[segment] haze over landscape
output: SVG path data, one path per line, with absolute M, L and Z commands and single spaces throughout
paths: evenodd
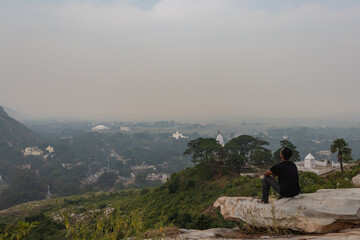
M 54 0 L 1 0 L 0 5 L 0 239 L 262 239 L 358 239 L 360 235 L 360 109 L 360 69 L 360 0 Z
M 282 118 L 355 118 L 360 116 L 360 109 L 355 107 L 360 100 L 359 90 L 360 26 L 360 3 L 356 1 L 270 1 L 201 0 L 118 1 L 112 0 L 103 1 L 93 0 L 44 1 L 40 0 L 26 1 L 0 1 L 0 82 L 0 105 L 6 106 L 35 118 L 108 118 L 124 120 L 143 120 L 166 119 L 190 120 L 195 119 L 209 120 L 245 117 Z

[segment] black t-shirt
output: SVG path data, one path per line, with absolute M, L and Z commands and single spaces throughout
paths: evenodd
M 270 168 L 271 172 L 278 176 L 280 188 L 281 188 L 280 194 L 284 197 L 292 197 L 298 195 L 300 191 L 298 172 L 296 165 L 293 162 L 289 161 L 283 161 L 279 163 Z

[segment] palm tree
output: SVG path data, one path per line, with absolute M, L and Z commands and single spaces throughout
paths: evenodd
M 352 159 L 351 156 L 351 150 L 348 146 L 348 145 L 343 138 L 340 138 L 335 140 L 331 146 L 331 152 L 333 153 L 337 152 L 338 161 L 339 161 L 341 167 L 341 171 L 343 171 L 343 160 L 347 160 L 348 161 Z

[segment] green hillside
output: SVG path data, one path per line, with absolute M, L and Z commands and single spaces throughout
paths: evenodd
M 31 229 L 27 239 L 39 239 L 39 235 L 46 239 L 65 239 L 65 233 L 73 232 L 71 234 L 87 231 L 95 231 L 97 224 L 113 229 L 117 220 L 121 219 L 123 223 L 129 221 L 130 226 L 136 219 L 133 235 L 137 230 L 143 232 L 149 229 L 159 229 L 159 226 L 174 226 L 182 228 L 203 229 L 218 227 L 229 227 L 242 226 L 241 222 L 224 221 L 218 210 L 212 207 L 213 202 L 220 196 L 261 196 L 261 180 L 257 178 L 243 177 L 237 174 L 223 170 L 223 168 L 210 168 L 200 164 L 193 167 L 172 175 L 169 181 L 161 186 L 149 189 L 125 190 L 106 193 L 91 193 L 70 197 L 32 202 L 16 206 L 0 212 L 0 227 L 4 230 L 11 231 L 17 227 L 10 222 L 16 223 L 19 219 L 31 223 L 37 222 L 37 226 Z M 360 173 L 360 167 L 354 167 L 353 169 L 342 172 L 338 172 L 323 179 L 312 173 L 300 173 L 302 193 L 313 192 L 321 188 L 347 188 L 352 187 L 351 178 Z M 54 218 L 64 218 L 68 220 L 68 224 L 54 221 Z M 113 212 L 106 218 L 101 218 L 101 213 L 108 211 Z M 69 229 L 65 229 L 66 224 Z

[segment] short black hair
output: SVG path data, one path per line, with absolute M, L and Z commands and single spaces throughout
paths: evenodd
M 283 148 L 282 148 L 281 152 L 285 160 L 289 160 L 292 155 L 292 152 L 289 148 L 285 147 Z

